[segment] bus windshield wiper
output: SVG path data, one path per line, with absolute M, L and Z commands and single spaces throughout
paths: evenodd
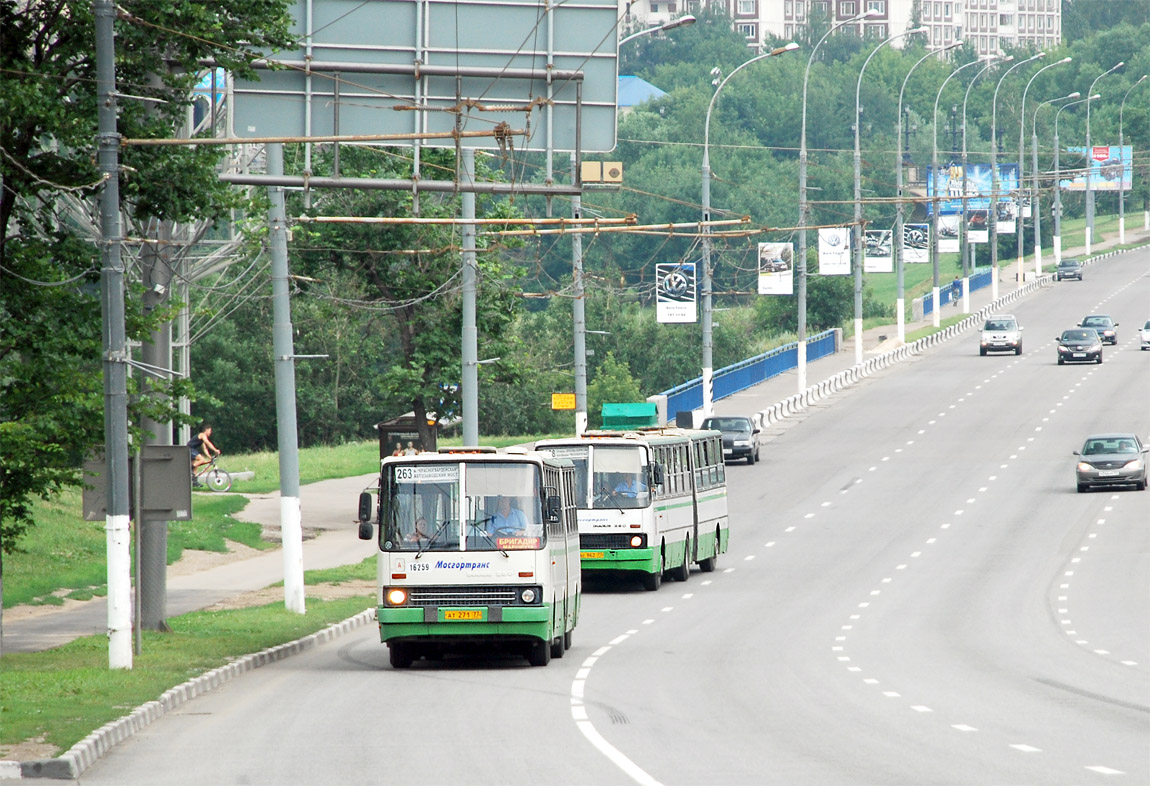
M 470 526 L 477 531 L 480 536 L 489 543 L 491 547 L 501 552 L 503 556 L 509 558 L 509 556 L 505 550 L 497 546 L 497 544 L 487 531 L 479 529 L 479 525 L 488 523 L 492 521 L 494 517 L 492 516 L 471 522 Z
M 430 548 L 445 530 L 451 519 L 445 519 L 427 541 L 427 545 L 421 545 L 414 559 L 419 559 L 426 550 Z

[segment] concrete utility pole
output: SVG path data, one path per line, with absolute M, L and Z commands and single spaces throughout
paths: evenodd
M 574 366 L 575 378 L 575 436 L 581 436 L 586 432 L 588 423 L 587 400 L 587 375 L 585 296 L 583 277 L 583 263 L 582 234 L 572 233 L 573 291 Z M 572 197 L 572 217 L 577 220 L 582 219 L 581 196 L 577 194 Z M 570 155 L 572 174 L 572 181 L 577 182 L 579 173 L 576 172 L 577 160 L 576 153 Z
M 296 613 L 305 613 L 302 549 L 302 533 L 298 455 L 298 441 L 294 363 L 293 334 L 290 313 L 287 225 L 283 187 L 269 187 L 270 208 L 268 214 L 272 264 L 273 305 L 273 350 L 275 357 L 276 412 L 281 495 L 280 500 L 281 540 L 283 555 L 285 608 Z M 273 143 L 266 146 L 268 175 L 283 175 L 283 148 L 281 143 Z
M 95 19 L 98 107 L 98 165 L 105 180 L 100 196 L 101 256 L 101 304 L 103 329 L 104 369 L 107 574 L 108 592 L 107 602 L 110 668 L 132 669 L 130 550 L 126 379 L 128 362 L 125 317 L 124 269 L 121 259 L 121 238 L 119 184 L 119 141 L 116 99 L 114 24 L 116 12 L 112 0 L 94 0 L 93 11 Z
M 477 269 L 476 260 L 475 193 L 469 188 L 475 180 L 475 161 L 474 150 L 465 147 L 461 152 L 462 165 L 461 176 L 463 188 L 461 206 L 463 223 L 462 232 L 462 389 L 462 429 L 464 446 L 478 446 L 478 364 L 476 306 Z

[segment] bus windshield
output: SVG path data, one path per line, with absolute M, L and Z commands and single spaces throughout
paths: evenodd
M 647 470 L 646 451 L 638 446 L 618 446 L 596 445 L 593 452 L 591 483 L 593 495 L 591 508 L 642 508 L 650 505 L 650 494 L 647 482 L 648 474 Z
M 531 550 L 543 548 L 546 540 L 537 472 L 533 465 L 507 462 L 423 462 L 410 464 L 395 463 L 387 466 L 384 549 L 391 551 L 488 551 Z

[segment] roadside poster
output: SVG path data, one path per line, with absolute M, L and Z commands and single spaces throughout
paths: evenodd
M 1087 149 L 1083 147 L 1068 147 L 1067 151 L 1072 154 L 1076 153 L 1083 157 L 1076 165 L 1073 155 L 1068 166 L 1064 160 L 1062 168 L 1076 170 L 1076 174 L 1067 179 L 1060 179 L 1059 183 L 1061 190 L 1076 191 L 1085 191 L 1087 186 L 1087 169 L 1090 176 L 1090 187 L 1092 191 L 1129 191 L 1132 187 L 1132 146 L 1092 146 L 1087 157 Z
M 657 290 L 656 294 L 657 318 L 658 323 L 693 323 L 697 321 L 696 297 L 696 274 L 695 263 L 656 263 Z
M 793 266 L 794 254 L 793 243 L 761 242 L 758 246 L 758 295 L 793 295 Z
M 909 264 L 929 263 L 929 224 L 903 224 L 903 262 Z
M 888 273 L 893 272 L 893 230 L 873 230 L 869 229 L 865 231 L 864 272 L 873 273 Z
M 999 235 L 1007 235 L 1016 234 L 1016 229 L 1018 210 L 1017 202 L 1012 198 L 997 203 L 996 207 L 997 223 L 996 230 Z
M 819 228 L 818 251 L 819 275 L 850 275 L 851 271 L 850 246 L 850 230 L 846 227 Z
M 959 223 L 960 215 L 939 215 L 939 226 L 938 249 L 940 253 L 956 253 L 960 252 Z
M 968 230 L 968 242 L 973 243 L 989 243 L 988 210 L 982 209 L 970 211 L 967 228 Z
M 989 208 L 992 190 L 997 192 L 996 202 L 1011 199 L 1010 195 L 1019 189 L 1019 176 L 1017 163 L 1000 163 L 998 167 L 998 183 L 993 182 L 993 171 L 989 164 L 968 164 L 965 171 L 966 210 L 970 211 Z M 940 215 L 962 213 L 964 186 L 962 165 L 939 166 L 937 173 L 931 167 L 927 168 L 927 190 L 926 215 L 932 216 L 936 201 Z

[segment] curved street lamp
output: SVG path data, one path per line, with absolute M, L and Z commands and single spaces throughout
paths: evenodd
M 854 327 L 855 365 L 863 364 L 862 273 L 864 263 L 865 247 L 862 224 L 861 183 L 860 118 L 861 112 L 860 104 L 861 84 L 867 65 L 879 50 L 886 44 L 903 37 L 927 31 L 927 27 L 918 27 L 889 37 L 878 44 L 865 59 L 860 71 L 856 85 L 856 96 L 854 122 L 854 152 L 853 163 L 854 185 L 854 224 L 855 254 L 854 277 Z
M 1124 198 L 1123 182 L 1125 173 L 1125 168 L 1123 163 L 1122 175 L 1119 185 L 1119 244 L 1125 245 L 1125 231 Z M 1144 74 L 1129 88 L 1123 98 L 1120 108 L 1119 141 L 1120 155 L 1124 144 L 1123 127 L 1123 115 L 1125 102 L 1130 92 L 1140 84 L 1148 79 L 1148 75 Z
M 932 308 L 932 323 L 935 328 L 940 326 L 940 280 L 938 253 L 939 212 L 938 189 L 939 180 L 938 171 L 937 118 L 938 104 L 942 93 L 949 81 L 956 75 L 967 68 L 982 64 L 981 60 L 974 60 L 951 71 L 941 85 L 936 96 L 932 112 L 931 121 L 933 138 L 931 170 L 931 180 L 932 186 L 927 196 L 932 199 L 932 221 L 930 243 L 930 255 L 933 267 Z
M 870 9 L 849 19 L 838 22 L 827 30 L 812 49 L 804 74 L 803 85 L 799 164 L 799 215 L 798 220 L 799 246 L 796 273 L 798 280 L 798 305 L 797 321 L 798 337 L 797 354 L 798 392 L 802 393 L 806 388 L 806 292 L 807 288 L 806 273 L 807 267 L 806 256 L 807 242 L 806 238 L 807 202 L 806 194 L 807 188 L 807 150 L 806 146 L 807 92 L 810 68 L 818 49 L 831 33 L 846 25 L 858 22 L 864 19 L 880 15 L 878 9 Z
M 903 186 L 903 159 L 902 136 L 903 100 L 906 86 L 912 73 L 919 65 L 932 56 L 963 45 L 963 41 L 959 40 L 939 50 L 930 50 L 913 65 L 904 79 L 900 89 L 898 105 L 896 168 L 897 172 L 896 189 L 897 197 L 894 245 L 897 285 L 896 308 L 898 343 L 905 343 L 905 308 L 903 254 L 903 225 L 904 221 Z
M 992 102 L 991 145 L 991 176 L 992 180 L 991 195 L 987 219 L 989 232 L 989 241 L 991 253 L 992 281 L 996 282 L 999 274 L 998 261 L 997 214 L 999 183 L 997 159 L 998 153 L 997 126 L 996 116 L 998 92 L 1005 78 L 1014 70 L 1028 63 L 1045 56 L 1045 52 L 1041 52 L 1021 61 L 1012 66 L 1003 73 L 996 86 Z M 1022 287 L 1023 282 L 1020 275 L 1017 286 Z
M 620 46 L 633 40 L 640 37 L 666 31 L 693 24 L 698 20 L 692 15 L 688 14 L 677 18 L 660 25 L 648 28 L 629 35 L 620 40 L 618 44 Z
M 969 242 L 968 201 L 968 182 L 967 165 L 968 159 L 966 109 L 971 89 L 980 76 L 994 65 L 1013 61 L 1013 54 L 1004 58 L 996 54 L 987 59 L 986 65 L 973 76 L 964 94 L 962 119 L 962 153 L 961 162 L 963 173 L 961 208 L 962 212 L 959 223 L 961 235 L 960 240 L 960 253 L 963 271 L 963 313 L 969 313 L 969 272 L 974 269 L 973 260 L 974 244 Z M 991 279 L 992 302 L 998 300 L 998 279 L 995 274 Z
M 1055 157 L 1054 161 L 1055 173 L 1055 180 L 1054 234 L 1053 239 L 1056 264 L 1061 262 L 1061 201 L 1060 196 L 1061 190 L 1060 179 L 1060 147 L 1058 129 L 1058 124 L 1061 112 L 1072 106 L 1082 103 L 1087 103 L 1101 97 L 1099 93 L 1065 104 L 1056 112 L 1054 127 L 1054 145 Z
M 1042 269 L 1040 191 L 1038 159 L 1038 144 L 1036 130 L 1037 119 L 1040 109 L 1044 106 L 1077 98 L 1081 95 L 1076 91 L 1065 96 L 1042 102 L 1036 107 L 1032 117 L 1032 136 L 1031 140 L 1033 181 L 1032 192 L 1032 207 L 1035 255 L 1036 275 L 1041 275 Z M 1055 187 L 1059 186 L 1056 181 Z
M 1037 70 L 1028 81 L 1023 93 L 1020 111 L 1020 129 L 1019 136 L 1017 224 L 1016 230 L 1017 246 L 1017 261 L 1018 279 L 1020 284 L 1024 278 L 1023 260 L 1024 256 L 1024 222 L 1021 208 L 1024 179 L 1023 169 L 1025 148 L 1024 139 L 1025 111 L 1027 94 L 1032 83 L 1043 72 L 1058 65 L 1071 62 L 1072 58 L 1068 56 L 1060 60 L 1049 64 Z M 1041 248 L 1039 243 L 1035 248 L 1036 273 L 1041 275 Z
M 703 417 L 710 417 L 713 413 L 713 396 L 712 331 L 713 323 L 711 270 L 710 219 L 710 189 L 711 171 L 709 161 L 709 124 L 716 101 L 722 89 L 733 76 L 750 64 L 798 49 L 799 44 L 792 42 L 783 46 L 745 61 L 719 82 L 709 104 L 706 117 L 702 167 L 703 277 L 701 290 L 703 314 L 702 334 L 703 348 L 702 386 L 703 400 Z
M 1093 237 L 1094 213 L 1094 200 L 1092 182 L 1092 172 L 1091 119 L 1091 100 L 1087 105 L 1086 139 L 1085 146 L 1086 168 L 1086 217 L 1085 240 L 1086 254 L 1090 255 Z M 1095 84 L 1102 78 L 1124 66 L 1125 62 L 1120 62 L 1098 76 L 1091 84 L 1087 94 L 1093 96 Z

